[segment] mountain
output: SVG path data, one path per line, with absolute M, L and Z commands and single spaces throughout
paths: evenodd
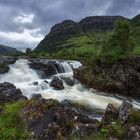
M 96 45 L 99 49 L 101 43 L 104 39 L 106 37 L 111 33 L 113 28 L 114 28 L 114 23 L 119 19 L 128 20 L 132 25 L 132 27 L 131 34 L 135 41 L 136 46 L 139 50 L 140 38 L 139 32 L 140 30 L 140 14 L 130 20 L 121 16 L 95 16 L 87 17 L 83 19 L 79 22 L 75 22 L 71 20 L 66 20 L 61 23 L 54 25 L 51 30 L 45 37 L 38 45 L 35 49 L 34 52 L 40 52 L 57 53 L 66 52 L 64 51 L 74 52 L 81 53 L 85 52 L 84 55 L 87 53 L 95 51 L 95 47 Z
M 5 45 L 0 44 L 0 55 L 5 55 L 14 54 L 18 52 L 16 49 Z
M 81 44 L 77 44 L 74 42 L 69 40 L 73 38 L 82 37 L 87 38 L 87 40 L 91 40 L 88 38 L 91 38 L 87 35 L 90 31 L 95 30 L 99 30 L 104 31 L 112 29 L 115 21 L 120 18 L 124 18 L 123 17 L 117 16 L 91 16 L 93 17 L 88 17 L 84 19 L 83 19 L 79 22 L 75 22 L 71 20 L 66 20 L 61 23 L 57 24 L 54 26 L 52 28 L 50 32 L 38 45 L 35 49 L 34 51 L 37 52 L 44 51 L 51 52 L 55 52 L 60 50 L 64 48 L 67 48 L 79 46 Z

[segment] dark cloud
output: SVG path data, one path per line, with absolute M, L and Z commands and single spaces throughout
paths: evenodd
M 120 15 L 131 18 L 140 12 L 140 0 L 0 0 L 0 44 L 2 43 L 13 46 L 17 48 L 22 49 L 28 47 L 34 48 L 43 37 L 48 33 L 50 29 L 53 25 L 66 19 L 70 19 L 78 21 L 83 18 L 87 16 L 96 15 Z

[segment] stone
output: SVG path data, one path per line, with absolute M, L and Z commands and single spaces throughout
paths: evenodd
M 51 76 L 57 74 L 57 70 L 54 65 L 47 63 L 49 62 L 41 59 L 37 60 L 39 59 L 34 59 L 30 61 L 32 62 L 29 64 L 32 69 L 39 70 L 43 71 L 44 75 L 47 76 Z
M 13 86 L 15 85 L 7 82 L 3 82 L 5 83 L 0 83 L 0 103 L 10 102 L 14 102 L 20 100 L 24 100 L 22 99 L 26 100 L 27 99 L 24 95 L 23 97 L 21 90 L 16 88 L 17 87 Z
M 120 105 L 119 113 L 119 117 L 120 121 L 123 125 L 126 124 L 133 110 L 131 109 L 133 109 L 133 105 L 127 100 L 124 100 L 122 103 L 121 107 Z
M 32 99 L 38 100 L 42 99 L 42 98 L 41 94 L 33 94 L 32 97 Z
M 0 66 L 0 74 L 2 74 L 8 72 L 10 68 L 8 67 L 10 66 L 5 66 L 7 65 L 3 66 Z
M 64 89 L 63 82 L 59 77 L 54 77 L 52 81 L 50 82 L 50 86 L 55 88 L 56 89 L 60 90 Z
M 118 112 L 116 108 L 111 104 L 108 104 L 107 108 L 106 109 L 104 114 L 103 115 L 101 123 L 102 121 L 102 127 L 106 127 L 109 123 L 110 124 L 115 121 L 115 120 L 118 116 Z
M 34 83 L 33 81 L 33 85 L 38 85 L 38 82 L 36 80 Z

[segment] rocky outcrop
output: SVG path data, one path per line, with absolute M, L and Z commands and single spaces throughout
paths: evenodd
M 119 108 L 119 109 L 116 110 L 114 106 L 111 104 L 108 105 L 103 116 L 101 123 L 102 128 L 107 128 L 109 131 L 110 139 L 132 140 L 139 140 L 140 138 L 140 111 L 136 111 L 133 107 L 133 106 L 128 100 L 124 100 Z M 135 115 L 132 114 L 135 112 Z
M 109 104 L 108 105 L 106 109 L 104 115 L 103 113 L 102 122 L 102 127 L 104 128 L 105 127 L 117 119 L 118 113 L 117 107 L 116 109 L 114 106 L 115 105 Z
M 128 123 L 129 118 L 133 110 L 133 105 L 129 102 L 126 100 L 125 99 L 120 107 L 119 114 L 120 123 L 121 122 L 124 126 L 124 124 Z
M 24 100 L 28 99 L 24 96 L 22 94 L 20 89 L 16 89 L 16 87 L 14 86 L 15 85 L 7 82 L 3 83 L 0 83 L 0 103 L 11 102 L 15 102 L 16 101 L 26 99 Z
M 99 60 L 94 63 L 92 67 L 83 67 L 79 69 L 74 71 L 75 78 L 78 79 L 81 83 L 89 86 L 95 89 L 97 89 L 105 92 L 116 93 L 120 93 L 118 94 L 124 95 L 136 97 L 140 97 L 140 57 L 128 57 L 128 58 L 121 60 L 119 60 L 113 63 L 109 63 L 109 62 L 103 60 Z
M 44 76 L 49 76 L 57 74 L 57 70 L 55 66 L 49 63 L 48 62 L 47 60 L 37 59 L 31 59 L 33 60 L 30 59 L 31 62 L 30 65 L 31 68 L 37 70 L 41 70 L 44 74 Z
M 31 138 L 32 140 L 36 139 L 41 140 L 55 140 L 63 138 L 67 138 L 70 134 L 75 134 L 83 136 L 83 132 L 84 132 L 84 136 L 87 135 L 87 136 L 97 130 L 99 126 L 98 125 L 98 121 L 93 119 L 89 119 L 89 118 L 81 114 L 76 113 L 75 111 L 68 107 L 64 107 L 56 100 L 51 99 L 45 100 L 47 99 L 42 99 L 38 100 L 30 100 L 21 110 L 20 115 L 23 121 L 26 125 L 28 129 L 32 131 L 32 134 Z
M 84 31 L 90 31 L 94 29 L 99 30 L 109 30 L 113 29 L 115 21 L 119 19 L 125 19 L 124 17 L 118 16 L 90 16 L 92 17 L 88 17 L 86 18 L 81 20 L 79 23 L 82 27 Z
M 8 65 L 10 64 L 14 64 L 16 62 L 17 58 L 0 58 L 0 74 L 2 74 L 8 72 L 10 68 L 9 67 Z
M 50 86 L 55 88 L 56 89 L 60 90 L 64 89 L 63 81 L 58 77 L 54 77 L 52 81 L 50 82 Z

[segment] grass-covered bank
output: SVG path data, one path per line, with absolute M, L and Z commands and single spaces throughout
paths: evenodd
M 66 110 L 63 108 L 64 113 L 66 113 L 64 117 L 64 123 L 60 122 L 60 120 L 55 120 L 54 123 L 49 122 L 51 123 L 48 125 L 48 132 L 46 132 L 46 129 L 41 133 L 39 137 L 35 137 L 31 138 L 34 140 L 38 139 L 39 140 L 46 137 L 51 137 L 56 136 L 58 140 L 63 140 L 67 138 L 69 140 L 107 140 L 110 138 L 114 138 L 120 140 L 124 140 L 128 138 L 129 136 L 131 140 L 131 132 L 133 135 L 133 131 L 131 131 L 130 127 L 134 128 L 132 130 L 140 124 L 140 111 L 134 110 L 131 105 L 127 102 L 126 102 L 121 105 L 119 109 L 116 109 L 110 104 L 103 115 L 102 121 L 101 122 L 97 122 L 95 126 L 93 124 L 89 127 L 90 123 L 88 125 L 83 123 L 82 125 L 87 129 L 82 129 L 82 127 L 80 127 L 80 123 L 75 121 L 69 120 L 67 115 L 67 113 L 72 110 L 70 108 L 68 112 L 65 112 L 68 108 Z M 41 122 L 41 118 L 46 119 L 50 119 L 50 118 L 44 114 L 51 111 L 53 112 L 54 108 L 60 109 L 60 104 L 55 100 L 50 99 L 52 100 L 42 100 L 19 101 L 15 103 L 6 103 L 2 105 L 3 107 L 3 112 L 1 112 L 0 117 L 0 139 L 3 140 L 24 140 L 29 139 L 31 132 L 26 129 L 28 123 L 32 123 L 33 120 L 39 122 L 37 121 Z M 55 114 L 57 119 L 58 119 L 57 116 L 64 114 L 60 111 L 53 113 Z M 98 130 L 89 128 L 91 127 L 95 127 L 96 129 L 96 125 L 99 125 Z M 25 113 L 24 116 L 21 112 L 21 109 L 25 109 Z M 126 113 L 125 120 L 122 114 L 124 110 Z M 79 130 L 75 130 L 75 126 L 79 126 Z M 71 131 L 68 125 L 70 125 L 71 126 L 73 130 Z M 55 129 L 59 126 L 61 126 L 61 129 Z M 21 119 L 21 113 L 24 117 L 26 117 Z M 25 119 L 27 124 L 23 123 L 23 119 L 24 121 Z M 36 112 L 32 111 L 36 110 Z M 34 127 L 32 130 L 34 131 Z M 65 127 L 65 131 L 63 130 Z M 53 127 L 50 126 L 53 125 Z M 57 114 L 60 113 L 59 115 Z M 46 133 L 45 135 L 43 134 Z M 132 136 L 133 137 L 136 135 Z
M 24 140 L 28 138 L 30 134 L 31 133 L 27 131 L 25 125 L 22 121 L 20 117 L 20 109 L 25 105 L 25 101 L 19 101 L 19 102 L 8 104 L 4 104 L 2 105 L 3 110 L 0 114 L 0 140 Z

